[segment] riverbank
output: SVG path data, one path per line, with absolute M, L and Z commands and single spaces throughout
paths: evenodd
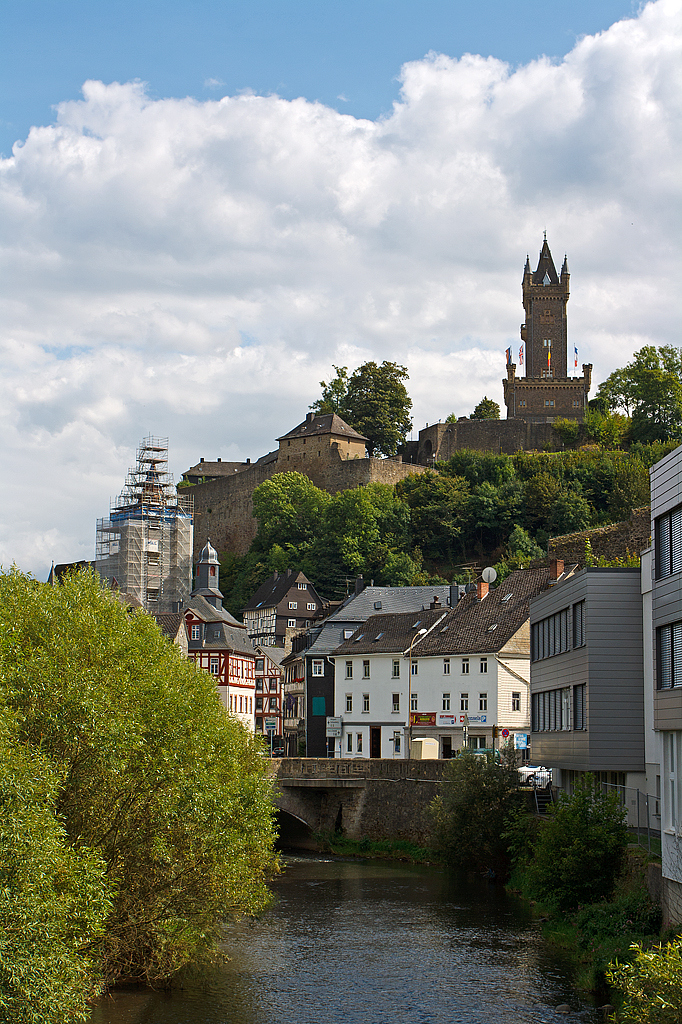
M 435 850 L 406 841 L 394 840 L 372 841 L 368 839 L 353 840 L 340 833 L 320 832 L 315 834 L 315 838 L 322 852 L 330 853 L 345 858 L 373 859 L 431 866 L 439 866 L 443 864 L 442 858 Z

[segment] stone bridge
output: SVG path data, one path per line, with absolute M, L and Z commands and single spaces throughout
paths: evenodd
M 283 844 L 314 847 L 311 833 L 318 831 L 341 831 L 350 838 L 377 840 L 392 839 L 423 843 L 429 830 L 426 808 L 436 795 L 448 761 L 439 760 L 335 759 L 291 758 L 273 762 L 276 778 L 276 803 L 280 811 L 280 823 Z

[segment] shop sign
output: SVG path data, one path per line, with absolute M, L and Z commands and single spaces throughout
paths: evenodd
M 436 727 L 436 713 L 412 712 L 410 714 L 410 725 L 414 726 L 416 725 Z
M 529 744 L 528 742 L 529 738 L 528 734 L 522 733 L 514 733 L 514 745 L 515 749 L 519 750 L 523 750 L 528 748 Z
M 448 727 L 453 727 L 457 725 L 457 716 L 454 714 L 443 714 L 439 713 L 437 716 L 437 723 L 439 728 Z
M 468 715 L 459 715 L 459 721 L 461 725 L 470 724 L 485 724 L 487 720 L 487 715 L 483 714 L 475 715 L 470 714 Z

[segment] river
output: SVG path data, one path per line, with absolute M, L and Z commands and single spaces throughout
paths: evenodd
M 458 877 L 436 868 L 409 866 L 377 861 L 346 861 L 318 856 L 287 857 L 285 873 L 272 884 L 277 902 L 259 921 L 241 921 L 230 928 L 227 946 L 232 960 L 202 992 L 166 994 L 143 991 L 118 992 L 95 1010 L 91 1024 L 549 1024 L 603 1021 L 602 1014 L 573 993 L 569 964 L 557 951 L 548 948 L 526 908 L 499 886 L 477 877 Z M 571 1013 L 555 1013 L 556 1005 L 570 1003 Z

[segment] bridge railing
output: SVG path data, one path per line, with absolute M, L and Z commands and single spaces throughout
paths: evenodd
M 448 762 L 436 760 L 374 759 L 283 758 L 279 761 L 276 773 L 279 778 L 360 778 L 382 780 L 412 779 L 418 781 L 438 782 L 442 779 Z

